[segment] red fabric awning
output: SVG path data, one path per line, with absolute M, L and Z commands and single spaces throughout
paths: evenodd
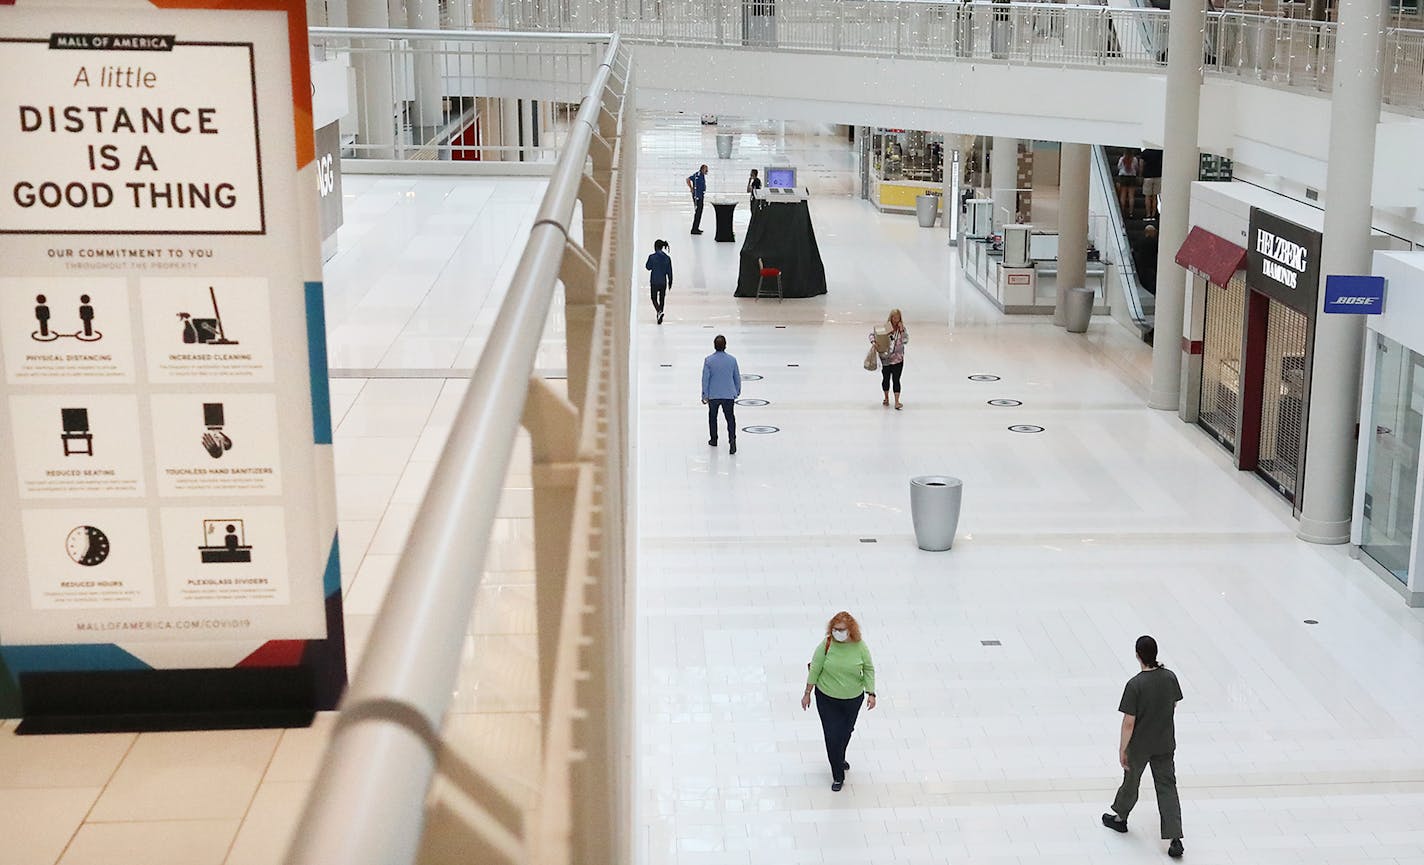
M 1247 253 L 1244 248 L 1199 227 L 1193 226 L 1174 259 L 1179 265 L 1192 269 L 1204 275 L 1211 283 L 1224 286 L 1228 284 L 1233 274 L 1241 268 Z

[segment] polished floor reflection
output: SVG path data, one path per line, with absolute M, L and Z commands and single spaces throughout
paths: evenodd
M 1134 637 L 1154 633 L 1187 694 L 1177 714 L 1188 861 L 1199 863 L 1424 863 L 1424 750 L 1414 733 L 1424 709 L 1424 619 L 1343 550 L 1298 543 L 1288 507 L 1195 428 L 1144 406 L 1151 351 L 1106 317 L 1076 337 L 1037 317 L 1002 318 L 960 276 L 945 234 L 848 198 L 819 197 L 811 206 L 828 274 L 828 296 L 780 303 L 732 298 L 737 246 L 688 235 L 689 205 L 670 196 L 640 208 L 638 243 L 669 237 L 678 277 L 661 327 L 643 298 L 639 324 L 640 448 L 639 693 L 643 794 L 640 862 L 650 865 L 749 865 L 847 861 L 926 863 L 1149 863 L 1165 860 L 1150 783 L 1124 837 L 1098 825 L 1117 783 L 1118 696 L 1132 673 Z M 832 793 L 817 719 L 798 705 L 810 653 L 834 611 L 855 612 L 877 659 L 879 707 L 859 717 L 845 790 Z M 739 436 L 737 455 L 709 447 L 699 392 L 700 361 L 719 332 L 750 375 L 742 394 L 768 404 L 738 408 L 739 426 L 775 427 L 775 434 Z M 964 510 L 954 550 L 935 554 L 915 548 L 909 510 L 909 477 L 944 472 L 965 480 Z M 910 328 L 901 412 L 882 407 L 878 376 L 860 369 L 869 328 L 898 306 Z M 717 163 L 712 130 L 643 142 L 641 176 L 674 164 Z

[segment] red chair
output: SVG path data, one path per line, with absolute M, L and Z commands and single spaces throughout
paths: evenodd
M 760 271 L 757 290 L 755 299 L 768 298 L 774 296 L 780 301 L 784 299 L 783 294 L 781 276 L 781 269 L 773 267 L 768 267 L 760 257 L 758 263 Z M 767 280 L 775 278 L 775 293 L 765 290 L 763 286 Z

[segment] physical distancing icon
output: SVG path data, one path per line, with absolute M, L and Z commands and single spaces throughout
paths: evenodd
M 64 338 L 71 338 L 87 342 L 101 341 L 103 334 L 94 327 L 95 314 L 90 295 L 81 293 L 77 309 L 78 327 L 74 332 L 64 332 L 56 330 L 51 326 L 52 314 L 47 295 L 40 294 L 35 297 L 36 303 L 34 313 L 38 328 L 30 334 L 33 341 L 49 342 Z

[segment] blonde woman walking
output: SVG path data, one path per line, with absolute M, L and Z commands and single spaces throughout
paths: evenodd
M 869 649 L 863 641 L 858 623 L 849 612 L 840 611 L 828 622 L 824 641 L 817 645 L 810 662 L 806 688 L 801 701 L 802 710 L 809 709 L 813 691 L 823 730 L 827 755 L 832 771 L 832 791 L 841 791 L 849 765 L 845 758 L 848 746 L 862 702 L 869 711 L 876 707 L 875 672 Z
M 905 326 L 899 309 L 891 309 L 885 325 L 876 327 L 870 334 L 870 341 L 875 347 L 879 357 L 882 374 L 883 405 L 889 407 L 892 388 L 894 395 L 894 408 L 898 410 L 902 409 L 901 396 L 901 376 L 903 368 L 905 347 L 908 341 L 908 332 Z

